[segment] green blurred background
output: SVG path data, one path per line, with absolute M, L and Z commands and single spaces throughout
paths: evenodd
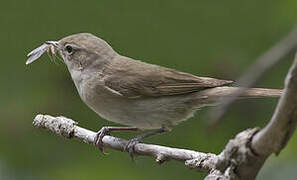
M 136 163 L 132 163 L 127 153 L 108 150 L 109 155 L 104 156 L 95 148 L 77 141 L 63 139 L 43 130 L 32 128 L 32 121 L 36 114 L 41 113 L 55 115 L 63 115 L 74 119 L 82 126 L 95 131 L 104 125 L 115 125 L 100 118 L 80 100 L 65 66 L 61 63 L 52 63 L 46 55 L 30 66 L 25 66 L 26 54 L 47 40 L 57 40 L 67 35 L 80 32 L 90 32 L 108 41 L 119 53 L 151 63 L 162 65 L 198 75 L 217 77 L 224 79 L 237 79 L 258 56 L 287 34 L 296 23 L 297 13 L 297 0 L 251 0 L 247 1 L 229 0 L 224 1 L 220 0 L 152 0 L 148 1 L 132 0 L 119 1 L 113 0 L 73 1 L 0 0 L 0 15 L 1 28 L 0 39 L 1 59 L 0 128 L 0 179 L 34 179 L 142 179 L 146 180 L 157 179 L 202 179 L 204 175 L 187 169 L 180 162 L 170 162 L 160 166 L 151 158 L 138 156 Z M 263 127 L 270 118 L 277 103 L 276 99 L 238 100 L 229 110 L 221 123 L 214 129 L 207 126 L 206 120 L 207 109 L 200 110 L 195 117 L 179 125 L 170 133 L 148 139 L 145 142 L 192 149 L 198 151 L 219 153 L 230 138 L 246 128 L 258 126 Z M 272 156 L 265 165 L 257 179 L 294 179 L 297 174 L 297 137 L 296 132 L 287 147 L 278 157 Z M 282 88 L 284 78 L 293 59 L 292 54 L 266 74 L 257 86 L 261 87 Z M 114 135 L 126 138 L 134 137 L 136 133 L 114 133 Z

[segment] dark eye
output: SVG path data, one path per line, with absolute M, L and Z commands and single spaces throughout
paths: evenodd
M 73 51 L 73 48 L 69 45 L 68 44 L 65 48 L 65 49 L 70 55 Z

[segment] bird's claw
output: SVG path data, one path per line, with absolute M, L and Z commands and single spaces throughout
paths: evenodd
M 127 143 L 124 150 L 129 153 L 130 157 L 131 157 L 132 161 L 134 161 L 135 149 L 135 145 L 139 143 L 140 139 L 138 138 L 132 138 L 134 139 L 130 139 Z
M 104 148 L 103 141 L 102 141 L 104 136 L 107 135 L 111 135 L 109 134 L 110 132 L 110 131 L 108 127 L 102 127 L 97 133 L 94 139 L 94 146 L 98 147 L 98 148 L 104 155 L 108 154 L 104 152 Z

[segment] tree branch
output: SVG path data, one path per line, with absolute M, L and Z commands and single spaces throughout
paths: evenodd
M 284 94 L 279 101 L 273 116 L 268 125 L 255 136 L 252 143 L 252 147 L 257 154 L 266 155 L 273 153 L 279 154 L 279 153 L 285 146 L 292 135 L 296 128 L 297 122 L 297 53 L 294 62 L 286 78 L 285 85 L 285 90 Z
M 155 158 L 157 163 L 161 164 L 162 163 L 169 160 L 174 160 L 184 162 L 187 167 L 192 168 L 191 163 L 187 161 L 194 159 L 199 166 L 196 170 L 202 172 L 209 172 L 214 170 L 217 159 L 217 155 L 210 153 L 204 153 L 191 150 L 181 149 L 149 144 L 139 143 L 135 145 L 135 155 L 151 156 Z M 54 117 L 49 115 L 42 115 L 38 114 L 35 118 L 33 122 L 33 126 L 37 128 L 44 128 L 49 130 L 53 132 L 58 135 L 62 136 L 69 139 L 74 138 L 86 143 L 93 145 L 94 139 L 96 133 L 78 126 L 76 122 L 68 118 L 62 116 L 58 117 Z M 111 136 L 106 135 L 103 139 L 103 143 L 104 147 L 110 148 L 116 150 L 123 151 L 127 143 L 127 140 L 122 139 Z
M 236 170 L 236 174 L 239 179 L 245 179 L 247 180 L 254 179 L 263 165 L 266 159 L 273 153 L 279 154 L 281 150 L 285 147 L 288 141 L 291 137 L 296 128 L 297 122 L 297 54 L 292 66 L 286 78 L 284 92 L 279 101 L 273 116 L 269 123 L 261 130 L 255 129 L 246 135 L 242 134 L 243 132 L 239 133 L 234 140 L 229 141 L 225 149 L 219 156 L 223 154 L 226 159 L 223 159 L 221 164 L 230 164 L 226 167 L 234 167 Z M 217 163 L 217 165 L 221 163 Z

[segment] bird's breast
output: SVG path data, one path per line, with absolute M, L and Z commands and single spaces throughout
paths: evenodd
M 146 97 L 132 99 L 120 96 L 113 93 L 104 87 L 104 82 L 97 79 L 97 81 L 91 80 L 85 80 L 80 84 L 79 91 L 82 100 L 94 111 L 100 116 L 105 119 L 114 122 L 125 125 L 137 127 L 143 129 L 155 129 L 160 128 L 163 126 L 175 124 L 188 118 L 193 114 L 194 110 L 186 105 L 186 103 L 182 100 L 186 98 L 168 97 Z

